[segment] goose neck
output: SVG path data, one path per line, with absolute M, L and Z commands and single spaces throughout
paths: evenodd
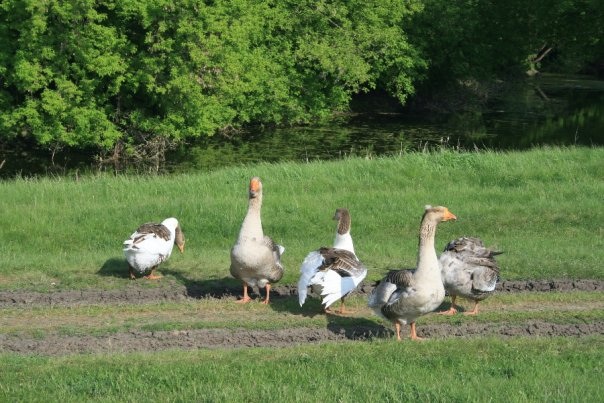
M 437 223 L 430 220 L 423 219 L 420 229 L 418 251 L 418 257 L 416 274 L 422 276 L 422 275 L 439 273 L 438 266 L 438 260 L 435 249 L 434 244 Z
M 258 197 L 249 199 L 248 210 L 242 224 L 239 236 L 240 241 L 245 238 L 255 238 L 256 240 L 260 240 L 264 237 L 262 228 L 261 217 L 261 198 L 259 195 Z
M 353 243 L 352 237 L 351 237 L 350 233 L 341 234 L 337 232 L 335 237 L 334 244 L 334 248 L 346 250 L 350 252 L 355 253 Z

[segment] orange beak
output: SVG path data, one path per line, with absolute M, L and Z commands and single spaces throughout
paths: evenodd
M 184 253 L 184 244 L 180 245 L 177 245 L 178 248 L 181 253 Z
M 457 219 L 457 217 L 447 209 L 446 210 L 444 216 L 444 221 L 455 220 Z
M 250 183 L 250 191 L 253 192 L 257 192 L 259 189 L 260 184 L 258 180 L 259 179 L 253 178 Z

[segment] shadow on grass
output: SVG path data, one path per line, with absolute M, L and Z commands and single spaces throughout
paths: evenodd
M 163 275 L 168 275 L 173 277 L 186 288 L 186 295 L 191 298 L 201 299 L 206 297 L 217 298 L 224 298 L 233 297 L 239 298 L 242 294 L 242 283 L 234 278 L 226 277 L 216 279 L 198 280 L 193 280 L 184 276 L 181 272 L 171 269 L 159 270 Z M 254 297 L 253 291 L 250 296 Z
M 389 338 L 393 336 L 393 331 L 383 326 L 374 318 L 351 316 L 349 315 L 354 315 L 354 307 L 351 314 L 339 314 L 335 312 L 339 307 L 339 302 L 332 305 L 330 312 L 325 312 L 321 303 L 320 299 L 311 297 L 307 298 L 303 306 L 300 308 L 297 296 L 292 294 L 291 296 L 271 296 L 271 308 L 278 312 L 285 312 L 294 315 L 299 315 L 311 318 L 318 316 L 324 316 L 327 321 L 326 328 L 331 332 L 351 340 L 366 340 L 376 338 Z
M 107 259 L 97 273 L 102 276 L 122 278 L 129 278 L 129 269 L 128 264 L 124 258 L 114 258 Z
M 377 338 L 391 338 L 394 333 L 392 329 L 389 329 L 380 324 L 375 321 L 368 318 L 348 317 L 337 315 L 327 314 L 328 322 L 327 329 L 336 334 L 343 335 L 346 339 L 355 340 L 365 340 Z

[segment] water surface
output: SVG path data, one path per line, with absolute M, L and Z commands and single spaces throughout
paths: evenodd
M 190 141 L 167 153 L 166 163 L 160 167 L 161 172 L 205 171 L 227 166 L 263 162 L 330 160 L 350 156 L 389 156 L 411 151 L 444 147 L 462 149 L 522 150 L 537 146 L 553 145 L 558 146 L 604 146 L 604 81 L 580 77 L 544 75 L 511 84 L 485 104 L 468 111 L 453 113 L 411 112 L 400 107 L 357 109 L 356 113 L 343 115 L 328 125 L 281 128 L 255 128 L 228 136 L 219 135 Z M 13 177 L 19 173 L 26 176 L 40 174 L 69 174 L 99 169 L 94 157 L 94 151 L 77 151 L 56 150 L 54 157 L 51 150 L 25 146 L 20 149 L 0 149 L 0 163 L 5 160 L 5 164 L 0 170 L 0 177 Z M 152 162 L 146 166 L 133 171 L 152 171 L 156 168 Z M 104 169 L 113 170 L 112 165 L 101 165 Z

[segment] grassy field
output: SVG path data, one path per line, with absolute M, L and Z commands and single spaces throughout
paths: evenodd
M 336 162 L 315 162 L 304 164 L 270 164 L 221 170 L 216 172 L 157 177 L 135 177 L 102 175 L 82 178 L 22 179 L 0 182 L 3 207 L 0 211 L 0 290 L 23 289 L 37 290 L 95 288 L 113 289 L 125 286 L 127 270 L 120 245 L 139 224 L 175 215 L 181 222 L 188 241 L 183 256 L 177 252 L 159 269 L 164 275 L 181 282 L 229 278 L 229 254 L 247 207 L 247 186 L 250 176 L 259 175 L 264 183 L 263 225 L 266 233 L 285 246 L 283 283 L 292 284 L 297 281 L 299 265 L 309 251 L 333 242 L 335 224 L 331 219 L 337 207 L 349 207 L 352 217 L 352 232 L 358 254 L 370 269 L 367 280 L 379 279 L 388 268 L 411 267 L 415 264 L 419 222 L 425 204 L 445 205 L 459 217 L 457 222 L 441 224 L 437 234 L 437 249 L 441 249 L 449 240 L 462 235 L 480 236 L 486 243 L 507 252 L 500 258 L 503 279 L 586 278 L 604 278 L 601 262 L 604 255 L 604 210 L 601 206 L 604 192 L 604 149 L 573 148 L 569 149 L 540 149 L 519 153 L 460 153 L 451 151 L 405 154 L 395 158 L 379 159 L 352 159 Z
M 601 336 L 582 338 L 515 339 L 505 340 L 491 338 L 464 340 L 445 340 L 420 343 L 396 343 L 391 341 L 353 342 L 342 345 L 332 343 L 276 349 L 261 348 L 228 350 L 166 351 L 149 354 L 82 355 L 53 358 L 3 355 L 1 365 L 3 370 L 0 398 L 4 401 L 55 401 L 72 402 L 91 401 L 193 401 L 232 402 L 237 401 L 368 402 L 422 401 L 431 402 L 466 401 L 521 402 L 592 402 L 604 393 L 602 363 L 604 359 L 604 342 Z
M 229 278 L 229 254 L 247 207 L 247 183 L 254 174 L 263 178 L 264 187 L 263 221 L 265 232 L 286 246 L 284 284 L 297 283 L 299 265 L 309 251 L 333 242 L 335 223 L 331 219 L 337 206 L 351 209 L 352 231 L 357 253 L 370 269 L 367 281 L 377 280 L 390 268 L 415 266 L 419 222 L 425 204 L 445 205 L 458 216 L 458 221 L 438 226 L 437 250 L 452 238 L 464 235 L 478 236 L 506 253 L 499 257 L 503 279 L 604 278 L 601 263 L 604 257 L 604 148 L 555 148 L 509 153 L 460 153 L 452 151 L 404 154 L 398 157 L 298 164 L 266 164 L 201 173 L 155 177 L 139 177 L 103 175 L 79 178 L 22 179 L 0 182 L 0 291 L 104 290 L 164 287 L 238 282 Z M 597 331 L 578 337 L 460 336 L 436 337 L 421 343 L 397 342 L 389 336 L 360 341 L 297 343 L 282 347 L 173 349 L 154 351 L 153 344 L 121 353 L 118 346 L 76 354 L 42 355 L 0 349 L 0 401 L 176 401 L 252 401 L 268 399 L 287 401 L 514 401 L 593 401 L 604 394 L 604 335 Z M 0 348 L 18 339 L 22 346 L 58 341 L 66 352 L 77 338 L 92 338 L 96 347 L 112 340 L 148 340 L 125 337 L 140 332 L 167 334 L 207 329 L 237 333 L 323 330 L 327 328 L 352 329 L 357 326 L 393 328 L 369 312 L 364 295 L 355 295 L 346 304 L 355 312 L 347 317 L 321 315 L 319 301 L 312 299 L 300 309 L 295 298 L 275 298 L 270 306 L 254 303 L 243 306 L 234 303 L 234 297 L 192 299 L 134 304 L 125 303 L 21 306 L 0 308 Z M 597 327 L 604 321 L 604 300 L 600 291 L 497 294 L 483 303 L 479 317 L 426 315 L 418 321 L 418 331 L 445 324 L 457 328 L 530 327 L 532 322 Z M 181 221 L 187 240 L 185 254 L 176 253 L 158 270 L 165 278 L 159 281 L 129 280 L 120 245 L 141 222 L 158 221 L 173 215 Z

